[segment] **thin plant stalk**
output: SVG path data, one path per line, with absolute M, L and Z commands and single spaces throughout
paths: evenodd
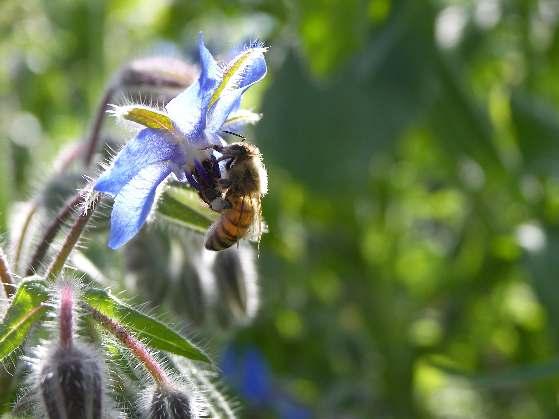
M 39 199 L 35 198 L 30 203 L 23 222 L 21 231 L 15 246 L 14 265 L 14 271 L 18 273 L 22 254 L 22 250 L 33 218 L 39 209 L 40 203 Z M 65 148 L 55 161 L 53 176 L 66 170 L 81 152 L 83 145 L 79 143 L 73 144 L 68 148 Z
M 76 245 L 83 231 L 95 209 L 100 199 L 100 195 L 96 194 L 87 208 L 80 214 L 71 228 L 60 250 L 51 264 L 48 268 L 46 278 L 51 281 L 54 281 L 59 274 L 61 272 L 68 257 Z
M 86 148 L 83 157 L 83 161 L 86 168 L 90 166 L 98 146 L 101 130 L 109 102 L 111 101 L 116 90 L 114 84 L 110 84 L 106 89 L 104 94 L 98 106 L 93 124 L 88 137 L 86 140 Z
M 5 294 L 10 298 L 13 294 L 15 289 L 14 286 L 14 281 L 11 274 L 6 258 L 6 256 L 2 249 L 0 249 L 0 279 L 4 288 Z
M 68 349 L 72 348 L 73 328 L 73 315 L 74 293 L 71 284 L 64 284 L 60 290 L 60 308 L 59 319 L 60 339 L 60 343 L 63 348 Z
M 144 345 L 120 324 L 111 319 L 92 307 L 86 306 L 91 313 L 93 318 L 112 334 L 124 345 L 130 350 L 133 354 L 144 366 L 154 380 L 160 387 L 169 385 L 169 378 L 159 363 L 150 353 Z
M 39 267 L 51 244 L 60 230 L 64 223 L 72 213 L 75 208 L 83 203 L 84 198 L 82 193 L 78 191 L 78 194 L 68 201 L 62 209 L 58 213 L 46 230 L 44 235 L 40 241 L 38 246 L 28 266 L 26 273 L 27 276 L 34 274 Z
M 35 199 L 30 203 L 30 206 L 27 211 L 24 218 L 20 234 L 16 242 L 14 256 L 14 269 L 17 273 L 19 270 L 19 265 L 21 260 L 22 252 L 25 241 L 31 222 L 39 207 L 39 202 Z

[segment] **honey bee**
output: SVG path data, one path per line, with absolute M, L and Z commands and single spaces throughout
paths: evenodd
M 206 249 L 219 251 L 228 248 L 246 236 L 252 239 L 259 241 L 264 228 L 264 224 L 261 215 L 261 197 L 267 193 L 267 173 L 262 160 L 262 156 L 258 148 L 251 144 L 243 142 L 237 142 L 226 146 L 212 146 L 215 150 L 223 155 L 217 161 L 226 161 L 224 176 L 217 181 L 218 188 L 224 193 L 223 203 L 219 211 L 221 215 L 210 227 L 206 235 L 205 244 Z

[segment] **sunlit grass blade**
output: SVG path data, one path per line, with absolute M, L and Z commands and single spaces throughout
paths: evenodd
M 37 321 L 41 319 L 47 308 L 43 303 L 47 300 L 49 296 L 45 282 L 39 279 L 30 279 L 22 281 L 8 309 L 3 322 L 0 326 L 0 362 L 2 361 L 21 345 L 25 339 L 32 325 Z
M 83 293 L 83 300 L 90 306 L 104 315 L 113 320 L 134 331 L 137 338 L 145 341 L 150 347 L 180 355 L 192 360 L 210 362 L 208 356 L 199 348 L 182 336 L 154 318 L 144 314 L 114 297 L 107 291 L 99 289 L 89 289 Z

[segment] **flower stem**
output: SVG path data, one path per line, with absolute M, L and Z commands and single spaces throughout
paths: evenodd
M 63 224 L 71 214 L 76 207 L 83 203 L 83 195 L 79 193 L 67 202 L 63 208 L 59 211 L 55 218 L 48 227 L 36 250 L 26 271 L 26 276 L 33 275 L 39 267 L 47 251 L 55 237 L 60 230 Z
M 15 289 L 14 286 L 14 281 L 10 272 L 6 257 L 2 249 L 0 247 L 0 281 L 1 281 L 7 296 L 10 297 L 13 295 Z
M 102 126 L 107 108 L 107 106 L 111 100 L 116 90 L 114 84 L 110 84 L 106 89 L 101 101 L 98 106 L 93 124 L 86 142 L 86 148 L 83 157 L 84 165 L 86 168 L 90 166 L 98 145 Z
M 65 349 L 70 349 L 72 345 L 73 329 L 73 310 L 74 298 L 73 289 L 70 284 L 64 284 L 60 290 L 59 326 L 60 328 L 60 344 Z
M 14 268 L 15 272 L 19 272 L 19 264 L 21 260 L 21 256 L 23 247 L 27 233 L 31 224 L 31 220 L 36 213 L 38 209 L 39 205 L 38 201 L 35 199 L 29 203 L 29 207 L 26 212 L 25 217 L 23 221 L 21 231 L 16 243 L 15 249 L 14 264 Z
M 149 352 L 145 346 L 121 325 L 90 306 L 87 306 L 91 313 L 94 320 L 98 322 L 113 335 L 132 352 L 135 357 L 141 362 L 157 384 L 160 386 L 169 386 L 169 379 L 161 366 L 153 356 Z
M 62 247 L 49 267 L 46 276 L 47 280 L 54 281 L 62 269 L 69 255 L 77 243 L 82 233 L 97 205 L 100 199 L 100 195 L 96 194 L 91 201 L 90 205 L 82 211 L 76 220 L 64 242 Z
M 21 259 L 21 255 L 24 243 L 31 224 L 31 221 L 39 208 L 40 204 L 40 200 L 36 198 L 30 202 L 23 221 L 21 231 L 15 246 L 14 268 L 14 272 L 19 272 L 19 266 Z M 60 173 L 67 169 L 80 153 L 84 145 L 77 143 L 63 149 L 61 153 L 56 157 L 52 176 Z

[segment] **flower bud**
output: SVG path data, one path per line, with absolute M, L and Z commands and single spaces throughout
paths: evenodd
M 179 257 L 173 258 L 180 268 L 176 276 L 176 282 L 172 294 L 172 307 L 177 313 L 186 315 L 193 324 L 200 326 L 208 321 L 208 307 L 211 307 L 215 297 L 215 277 L 212 271 L 214 252 L 205 252 L 202 247 L 202 236 L 192 234 L 191 236 L 183 236 L 180 241 L 180 246 L 175 251 L 181 252 L 176 256 L 184 255 L 178 264 Z
M 191 403 L 187 395 L 176 389 L 166 388 L 155 388 L 148 401 L 148 409 L 145 416 L 150 419 L 189 419 L 196 416 L 193 416 Z
M 134 240 L 130 241 L 124 250 L 127 274 L 126 275 L 127 285 L 149 298 L 148 300 L 152 306 L 157 306 L 162 303 L 169 287 L 172 281 L 169 270 L 170 265 L 169 260 L 170 246 L 168 238 L 166 234 L 155 228 L 150 229 L 143 229 Z
M 41 360 L 38 374 L 41 399 L 44 410 L 48 418 L 67 419 L 79 418 L 92 419 L 102 417 L 103 407 L 103 370 L 101 362 L 95 354 L 84 346 L 72 344 L 69 348 L 57 345 L 47 352 L 45 359 Z
M 232 247 L 217 253 L 214 264 L 214 268 L 218 289 L 218 300 L 217 308 L 220 319 L 224 325 L 228 325 L 232 323 L 245 323 L 251 320 L 257 312 L 259 305 L 259 301 L 254 251 L 250 245 L 242 244 L 237 247 Z
M 42 204 L 50 211 L 56 212 L 62 207 L 67 200 L 76 194 L 76 190 L 83 186 L 84 182 L 82 173 L 77 171 L 67 170 L 62 173 L 56 175 L 50 178 L 46 184 L 44 189 L 41 194 Z
M 131 62 L 121 70 L 120 76 L 118 81 L 121 88 L 133 95 L 140 95 L 139 98 L 147 97 L 155 98 L 156 103 L 166 103 L 178 93 L 190 85 L 197 77 L 199 73 L 198 67 L 185 62 L 177 58 L 156 56 L 138 59 Z

